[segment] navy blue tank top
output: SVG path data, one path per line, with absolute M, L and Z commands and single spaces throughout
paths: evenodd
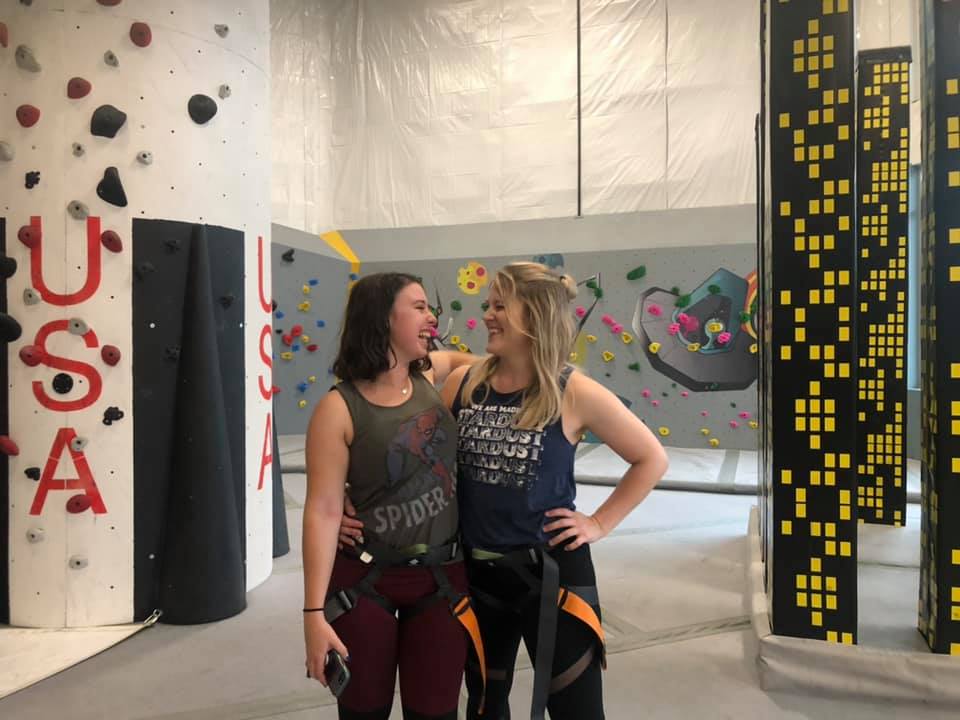
M 457 470 L 458 476 L 458 499 L 462 539 L 467 547 L 499 552 L 545 544 L 548 538 L 542 527 L 550 519 L 543 516 L 546 510 L 557 508 L 575 509 L 574 463 L 576 447 L 564 436 L 560 419 L 541 430 L 516 429 L 512 424 L 520 408 L 522 393 L 500 394 L 491 387 L 484 400 L 485 385 L 479 386 L 473 395 L 473 406 L 462 406 L 460 398 L 466 375 L 452 407 L 458 426 Z M 561 372 L 560 385 L 564 390 L 573 368 L 568 366 Z

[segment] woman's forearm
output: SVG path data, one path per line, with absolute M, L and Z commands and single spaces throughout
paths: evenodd
M 304 576 L 304 607 L 315 608 L 324 606 L 337 548 L 338 530 L 342 515 L 342 499 L 335 508 L 328 502 L 319 507 L 305 506 L 302 543 Z

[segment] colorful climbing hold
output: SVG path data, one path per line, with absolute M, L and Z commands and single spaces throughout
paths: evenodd
M 575 352 L 571 352 L 568 357 L 569 362 L 574 363 L 578 362 L 578 354 Z
M 470 330 L 474 330 L 477 326 L 477 320 L 474 318 L 469 318 L 466 322 L 466 327 Z
M 309 295 L 311 292 L 311 288 L 309 284 L 304 284 L 302 287 L 302 293 L 305 295 Z
M 602 298 L 604 293 L 603 292 L 602 288 L 598 287 L 596 287 L 593 291 L 595 298 L 600 299 Z
M 615 322 L 614 318 L 608 314 L 604 314 L 601 318 L 601 322 L 605 325 L 612 326 Z
M 123 248 L 123 244 L 118 232 L 111 230 L 106 230 L 101 235 L 101 245 L 109 251 L 115 253 L 120 253 Z
M 311 287 L 316 286 L 319 284 L 319 280 L 316 278 L 311 278 L 308 282 L 308 283 Z
M 621 323 L 615 323 L 609 327 L 612 333 L 617 334 L 623 332 L 623 327 Z
M 40 347 L 35 345 L 26 345 L 19 350 L 19 357 L 23 363 L 30 367 L 35 367 L 42 363 L 46 355 Z
M 300 341 L 305 344 L 309 343 L 310 339 L 308 335 L 302 334 L 300 337 Z
M 708 292 L 714 295 L 719 294 L 722 290 L 720 286 L 715 284 L 708 285 Z
M 454 311 L 461 311 L 462 309 L 462 304 L 461 302 L 457 300 L 453 300 L 450 304 L 451 309 Z
M 646 274 L 646 266 L 641 265 L 628 272 L 626 276 L 628 280 L 635 280 L 643 278 Z
M 718 321 L 712 321 L 706 325 L 707 331 L 711 333 L 720 333 L 723 329 L 723 324 Z
M 578 306 L 575 310 L 575 316 L 581 319 L 585 317 L 587 310 L 582 306 Z
M 700 412 L 701 416 L 705 417 L 709 417 L 710 414 L 708 410 L 705 409 Z
M 758 351 L 758 343 L 754 343 L 750 346 L 749 350 L 751 354 L 756 354 Z
M 681 397 L 686 398 L 689 396 L 689 392 L 687 391 L 681 391 Z
M 302 312 L 309 312 L 311 308 L 311 304 L 310 301 L 305 301 L 298 304 L 298 309 Z
M 589 334 L 586 337 L 587 342 L 590 343 L 595 343 L 597 342 L 597 338 L 595 335 Z
M 716 339 L 717 344 L 721 345 L 725 345 L 729 343 L 732 337 L 731 333 L 725 331 L 719 334 Z
M 132 42 L 137 46 L 143 48 L 148 47 L 152 41 L 152 31 L 149 25 L 143 22 L 134 22 L 131 26 L 129 33 Z
M 25 128 L 31 128 L 38 122 L 41 114 L 39 109 L 33 105 L 25 104 L 18 107 L 16 111 L 16 117 L 20 125 Z
M 750 418 L 750 412 L 746 411 L 741 411 L 738 416 L 742 419 L 746 419 Z
M 661 348 L 661 344 L 658 342 L 651 342 L 648 347 L 649 352 L 652 354 L 657 354 Z
M 18 238 L 22 244 L 31 249 L 39 246 L 42 240 L 42 232 L 41 228 L 28 225 L 23 225 L 18 232 Z
M 681 295 L 675 302 L 675 306 L 679 308 L 683 308 L 688 306 L 691 300 L 690 295 Z
M 660 405 L 660 400 L 656 399 L 655 399 L 651 401 L 651 405 L 654 407 L 659 407 Z
M 91 501 L 89 497 L 86 493 L 82 493 L 71 496 L 66 504 L 67 511 L 72 514 L 77 514 L 87 511 L 91 506 Z
M 307 407 L 307 400 L 303 399 L 302 399 L 298 401 L 298 406 L 301 410 Z
M 0 255 L 0 279 L 8 279 L 14 275 L 18 267 L 18 264 L 15 258 L 9 257 L 4 255 Z
M 297 390 L 302 393 L 306 392 L 308 388 L 308 383 L 304 382 L 302 382 L 297 385 Z
M 709 436 L 711 432 L 708 428 L 702 428 L 701 427 L 700 432 L 703 436 Z
M 101 358 L 108 366 L 115 366 L 121 361 L 121 351 L 116 347 L 112 345 L 104 345 L 101 350 Z
M 317 320 L 315 325 L 319 328 L 324 328 L 325 326 L 325 321 L 323 320 Z
M 660 317 L 662 314 L 662 309 L 659 305 L 655 304 L 650 304 L 647 309 L 647 312 L 651 315 L 655 317 Z
M 614 353 L 605 350 L 602 354 L 603 361 L 608 363 L 612 361 L 615 357 Z
M 718 447 L 720 443 L 719 439 L 715 438 L 710 438 L 709 443 L 711 447 Z
M 674 336 L 678 334 L 680 330 L 680 323 L 675 322 L 668 325 L 668 335 Z
M 126 195 L 117 168 L 112 166 L 105 169 L 103 178 L 98 185 L 96 189 L 97 195 L 103 200 L 108 203 L 118 207 L 126 207 L 128 203 Z
M 621 332 L 621 339 L 624 344 L 631 344 L 633 341 L 633 337 L 630 333 L 626 332 Z
M 658 431 L 661 436 L 666 437 L 670 435 L 670 430 L 667 426 L 662 426 L 658 428 Z
M 295 324 L 291 329 L 290 335 L 295 338 L 301 336 L 303 332 L 303 325 Z
M 289 347 L 293 345 L 293 337 L 289 334 L 283 334 L 281 337 L 283 344 Z
M 67 96 L 71 99 L 80 99 L 87 96 L 92 91 L 92 84 L 87 80 L 81 77 L 72 77 L 67 84 Z
M 289 351 L 286 351 L 281 353 L 281 358 L 286 361 L 290 361 L 293 360 L 293 353 Z
M 451 335 L 450 340 L 451 344 L 455 345 L 459 345 L 461 343 L 461 339 L 460 336 L 456 335 Z
M 638 362 L 634 362 L 629 365 L 628 368 L 632 371 L 636 372 L 640 372 L 641 371 L 641 367 L 639 363 Z
M 310 344 L 306 346 L 306 350 L 311 353 L 316 352 L 318 348 L 318 344 Z
M 308 382 L 312 384 L 315 383 L 316 383 L 317 379 L 315 375 L 312 375 L 308 377 Z
M 694 343 L 689 343 L 687 346 L 687 350 L 691 352 L 697 352 L 701 349 L 701 345 L 700 343 L 692 342 Z
M 731 420 L 730 419 L 729 424 L 730 427 L 735 429 L 739 427 L 739 422 L 736 420 Z
M 470 349 L 466 344 L 460 343 L 457 347 L 460 352 L 465 353 L 469 353 Z
M 751 429 L 756 429 L 759 427 L 759 423 L 755 420 L 750 420 L 748 424 Z
M 16 443 L 7 435 L 0 435 L 0 453 L 1 453 L 7 456 L 18 456 L 20 451 Z
M 646 388 L 642 390 L 641 394 L 643 398 L 649 398 L 651 395 L 651 390 Z
M 739 319 L 742 324 L 750 323 L 751 319 L 751 313 L 744 311 L 739 312 Z

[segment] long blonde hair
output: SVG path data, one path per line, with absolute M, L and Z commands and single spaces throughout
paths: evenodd
M 577 294 L 577 285 L 570 275 L 556 275 L 542 264 L 530 262 L 513 262 L 497 271 L 490 288 L 503 299 L 508 319 L 514 327 L 521 330 L 531 341 L 530 353 L 534 371 L 534 381 L 524 391 L 520 409 L 514 420 L 514 426 L 523 429 L 539 429 L 559 419 L 562 407 L 562 391 L 559 384 L 559 376 L 571 352 L 575 338 L 576 326 L 568 304 Z M 489 382 L 499 366 L 499 358 L 491 355 L 471 371 L 462 391 L 461 404 L 472 407 L 474 392 L 481 386 L 485 386 L 483 402 L 489 393 Z

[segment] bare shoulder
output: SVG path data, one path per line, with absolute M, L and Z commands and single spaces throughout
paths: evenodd
M 337 389 L 332 389 L 322 397 L 313 410 L 308 430 L 308 438 L 320 435 L 328 437 L 340 435 L 349 443 L 352 438 L 352 420 L 349 409 L 341 393 Z

